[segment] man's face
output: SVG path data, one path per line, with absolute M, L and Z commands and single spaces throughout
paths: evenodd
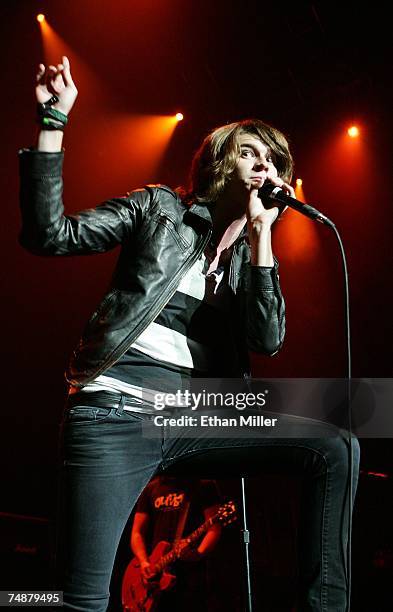
M 239 143 L 241 150 L 241 154 L 238 160 L 230 180 L 230 189 L 236 192 L 245 188 L 249 191 L 253 189 L 262 187 L 266 179 L 277 177 L 278 173 L 271 156 L 270 150 L 257 138 L 249 134 L 241 134 L 239 137 Z

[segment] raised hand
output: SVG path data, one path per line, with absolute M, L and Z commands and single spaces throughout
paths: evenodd
M 75 102 L 78 92 L 71 75 L 70 68 L 70 63 L 67 57 L 63 55 L 62 62 L 56 66 L 51 65 L 46 68 L 44 64 L 39 64 L 39 69 L 36 78 L 37 85 L 35 90 L 36 94 L 37 102 L 42 104 L 48 101 L 55 94 L 60 100 L 52 107 L 67 115 L 68 115 Z

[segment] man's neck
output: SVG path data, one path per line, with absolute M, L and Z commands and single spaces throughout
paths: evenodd
M 237 238 L 240 234 L 246 222 L 246 214 L 241 212 L 245 209 L 237 200 L 231 198 L 227 195 L 222 195 L 212 206 L 210 210 L 213 226 L 213 239 L 216 244 L 220 244 L 221 250 L 230 246 Z

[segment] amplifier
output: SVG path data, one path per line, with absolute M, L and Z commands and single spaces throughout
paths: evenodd
M 53 552 L 54 548 L 53 525 L 49 519 L 2 512 L 0 512 L 0 559 L 1 569 L 0 590 L 9 589 L 21 590 L 36 589 L 42 590 L 51 588 L 53 575 Z

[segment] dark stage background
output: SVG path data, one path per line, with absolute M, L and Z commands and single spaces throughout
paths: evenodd
M 296 163 L 295 177 L 302 177 L 305 197 L 336 222 L 346 246 L 350 278 L 353 364 L 353 377 L 392 377 L 392 269 L 391 81 L 390 35 L 382 6 L 350 2 L 263 2 L 259 0 L 150 0 L 105 2 L 101 0 L 1 1 L 0 10 L 2 74 L 1 117 L 3 142 L 0 169 L 3 203 L 1 227 L 3 292 L 2 309 L 3 380 L 2 404 L 0 539 L 1 557 L 8 569 L 3 587 L 31 588 L 27 576 L 39 586 L 50 580 L 50 546 L 56 495 L 56 461 L 58 428 L 65 392 L 62 373 L 83 324 L 108 285 L 117 252 L 86 258 L 42 259 L 20 249 L 16 150 L 35 141 L 34 77 L 37 64 L 44 59 L 40 29 L 34 17 L 42 11 L 55 32 L 50 47 L 60 50 L 50 61 L 60 61 L 61 52 L 69 52 L 79 96 L 66 131 L 65 194 L 66 210 L 75 211 L 153 181 L 175 186 L 186 182 L 189 162 L 202 137 L 214 126 L 250 116 L 260 117 L 290 135 Z M 287 339 L 282 351 L 274 358 L 253 357 L 254 375 L 268 377 L 341 377 L 346 373 L 341 264 L 335 239 L 328 229 L 287 212 L 276 231 L 275 252 L 281 263 L 281 281 L 287 304 Z M 368 609 L 367 594 L 377 590 L 381 595 L 380 610 L 391 601 L 384 589 L 393 576 L 393 541 L 391 525 L 393 460 L 391 439 L 362 440 L 362 471 L 354 530 L 355 564 L 354 589 L 356 610 Z M 251 520 L 255 526 L 255 542 L 272 541 L 271 556 L 253 549 L 254 569 L 263 578 L 258 585 L 259 609 L 286 610 L 286 602 L 267 604 L 273 593 L 285 593 L 275 585 L 292 584 L 297 559 L 292 551 L 297 522 L 273 521 L 277 507 L 292 517 L 296 515 L 297 486 L 267 477 L 251 485 Z M 164 149 L 154 148 L 154 116 L 172 115 L 179 110 L 185 115 Z M 349 142 L 345 130 L 354 121 L 361 127 L 360 139 Z M 238 481 L 224 480 L 223 492 L 238 494 Z M 388 474 L 386 479 L 366 475 L 369 471 Z M 232 529 L 232 543 L 240 536 Z M 236 570 L 226 569 L 231 579 Z

